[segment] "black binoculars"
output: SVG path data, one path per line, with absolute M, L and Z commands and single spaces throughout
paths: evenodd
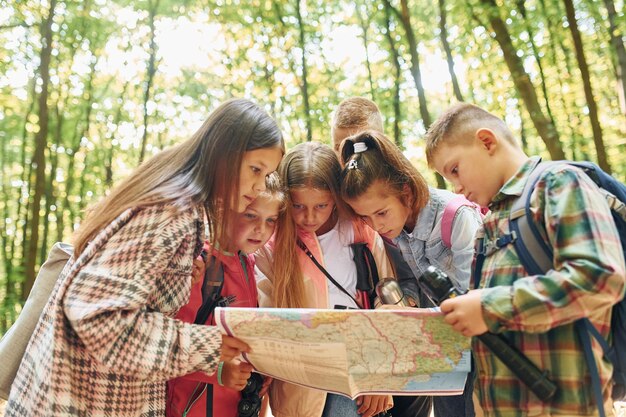
M 557 386 L 538 367 L 500 335 L 488 332 L 476 337 L 489 348 L 491 352 L 503 362 L 537 397 L 546 402 L 557 392 Z M 433 266 L 429 266 L 425 272 L 419 277 L 418 284 L 422 290 L 437 306 L 447 299 L 456 297 L 465 293 L 454 286 L 447 274 Z
M 259 393 L 263 385 L 263 376 L 255 372 L 253 372 L 247 381 L 246 385 L 241 392 L 242 397 L 238 404 L 238 417 L 258 417 L 261 406 L 261 399 Z

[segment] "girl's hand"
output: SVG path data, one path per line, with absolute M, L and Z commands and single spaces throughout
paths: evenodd
M 356 401 L 358 408 L 357 412 L 363 416 L 361 417 L 372 417 L 393 407 L 393 398 L 389 395 L 365 395 L 357 398 Z
M 232 336 L 222 335 L 221 355 L 220 358 L 221 361 L 227 362 L 238 356 L 242 352 L 250 353 L 251 351 L 250 347 L 244 342 Z
M 467 337 L 476 336 L 484 333 L 488 331 L 482 312 L 481 303 L 481 294 L 482 290 L 471 290 L 466 294 L 445 300 L 441 303 L 440 307 L 445 316 L 445 321 L 453 327 L 457 331 Z
M 192 285 L 194 285 L 204 277 L 205 269 L 205 264 L 201 257 L 199 256 L 198 258 L 194 259 L 192 269 Z
M 264 378 L 262 387 L 260 391 L 259 392 L 259 396 L 262 397 L 268 392 L 269 388 L 270 385 L 274 378 L 267 376 L 264 375 L 263 378 Z
M 247 381 L 250 377 L 253 367 L 248 363 L 236 359 L 225 363 L 224 363 L 222 371 L 222 378 L 223 386 L 240 392 L 246 385 Z

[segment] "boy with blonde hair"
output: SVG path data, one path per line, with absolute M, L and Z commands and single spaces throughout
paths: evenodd
M 597 186 L 582 170 L 564 163 L 551 166 L 541 173 L 530 198 L 532 218 L 553 250 L 553 267 L 544 274 L 529 276 L 512 244 L 503 244 L 510 236 L 510 217 L 512 204 L 520 196 L 531 173 L 540 161 L 539 157 L 528 157 L 519 146 L 511 131 L 501 119 L 474 105 L 461 103 L 449 109 L 432 125 L 427 134 L 427 157 L 429 164 L 454 185 L 456 192 L 464 194 L 468 199 L 491 209 L 480 232 L 486 257 L 478 277 L 480 288 L 443 302 L 441 308 L 447 322 L 465 336 L 478 336 L 488 331 L 501 334 L 548 375 L 558 388 L 556 395 L 546 402 L 542 401 L 526 386 L 475 337 L 473 341 L 473 353 L 477 369 L 477 395 L 486 416 L 598 416 L 598 410 L 591 387 L 589 371 L 574 323 L 586 316 L 606 339 L 611 322 L 612 306 L 623 298 L 626 278 L 623 253 L 619 236 L 607 202 Z M 603 357 L 601 348 L 595 343 L 593 355 L 598 367 L 606 415 L 612 415 L 611 385 L 612 365 Z
M 383 126 L 382 115 L 377 105 L 372 101 L 364 97 L 350 97 L 341 101 L 336 110 L 332 122 L 331 129 L 331 133 L 333 141 L 333 148 L 337 154 L 341 143 L 346 137 L 352 136 L 365 130 L 375 130 L 383 133 Z

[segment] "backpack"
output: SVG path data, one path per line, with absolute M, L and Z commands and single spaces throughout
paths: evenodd
M 489 209 L 481 207 L 474 203 L 466 199 L 463 195 L 459 194 L 452 199 L 445 205 L 441 220 L 441 238 L 443 243 L 446 248 L 450 249 L 452 244 L 451 240 L 452 232 L 452 226 L 458 210 L 464 206 L 471 207 L 477 211 L 481 219 L 487 214 L 488 210 Z
M 357 282 L 356 286 L 357 294 L 357 298 L 364 309 L 370 309 L 374 308 L 376 296 L 375 289 L 380 279 L 375 259 L 367 243 L 363 224 L 359 224 L 355 223 L 354 230 L 354 241 L 350 245 L 353 250 L 353 259 L 355 263 L 357 272 Z
M 72 245 L 58 241 L 52 247 L 45 262 L 40 268 L 29 295 L 17 319 L 0 340 L 0 398 L 7 400 L 11 386 L 16 375 L 28 343 L 34 331 L 43 310 L 61 273 L 67 266 L 72 264 L 71 259 L 73 252 Z
M 512 242 L 523 267 L 532 275 L 543 274 L 553 267 L 553 253 L 551 245 L 543 239 L 537 226 L 532 219 L 530 208 L 531 194 L 544 171 L 550 167 L 566 164 L 579 168 L 598 186 L 607 199 L 619 235 L 623 250 L 626 250 L 626 186 L 591 162 L 553 161 L 539 163 L 531 173 L 522 193 L 513 204 L 510 214 L 510 227 L 511 233 L 498 239 L 496 245 L 499 249 Z M 590 371 L 594 395 L 601 417 L 605 416 L 597 366 L 592 355 L 590 333 L 602 347 L 605 357 L 611 361 L 614 367 L 612 399 L 616 401 L 626 400 L 626 299 L 623 299 L 613 306 L 610 330 L 613 342 L 611 347 L 586 317 L 575 323 Z M 479 247 L 474 275 L 477 286 L 485 254 L 482 240 Z
M 200 255 L 205 264 L 205 271 L 201 290 L 202 294 L 202 302 L 200 307 L 197 312 L 193 323 L 196 324 L 204 325 L 216 308 L 222 301 L 221 293 L 224 285 L 224 273 L 223 264 L 218 260 L 216 256 L 208 254 L 204 247 Z M 213 404 L 213 385 L 202 382 L 198 382 L 188 401 L 185 409 L 182 415 L 186 415 L 194 404 L 202 395 L 206 395 L 206 406 L 205 413 L 206 417 L 211 417 L 214 415 Z M 170 390 L 172 389 L 168 382 L 168 404 L 172 394 Z M 169 410 L 169 404 L 167 415 L 176 414 Z
M 205 324 L 207 320 L 219 303 L 224 283 L 224 271 L 222 263 L 213 255 L 209 256 L 204 248 L 200 254 L 205 264 L 205 272 L 202 287 L 202 303 L 196 315 L 194 324 Z

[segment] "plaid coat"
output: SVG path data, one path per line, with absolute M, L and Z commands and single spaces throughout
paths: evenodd
M 221 337 L 216 327 L 184 323 L 173 318 L 180 308 L 188 301 L 191 285 L 192 260 L 199 254 L 204 238 L 204 211 L 197 206 L 176 211 L 171 207 L 160 205 L 141 209 L 128 210 L 107 226 L 61 274 L 27 347 L 7 403 L 6 416 L 160 416 L 165 414 L 166 380 L 196 371 L 213 373 L 219 360 Z

